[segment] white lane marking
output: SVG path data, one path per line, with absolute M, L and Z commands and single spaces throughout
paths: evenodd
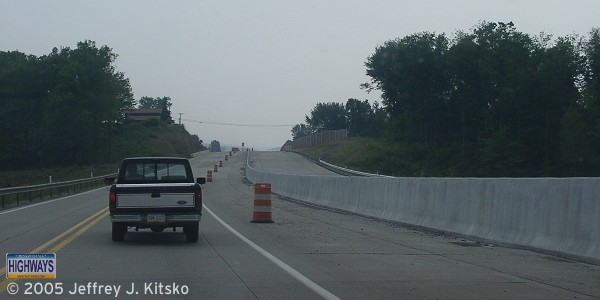
M 220 223 L 232 233 L 240 239 L 276 265 L 310 289 L 324 298 L 324 299 L 339 300 L 339 298 L 309 279 L 305 276 L 271 254 L 244 236 L 238 232 L 215 214 L 207 207 L 203 204 L 204 209 Z
M 17 211 L 37 206 L 50 203 L 57 201 L 66 199 L 81 195 L 87 194 L 93 192 L 106 188 L 107 187 L 103 187 L 101 188 L 100 188 L 84 192 L 71 195 L 64 197 L 51 200 L 44 201 L 36 204 L 27 205 L 22 207 L 17 208 L 2 212 L 0 212 L 0 215 L 6 214 Z

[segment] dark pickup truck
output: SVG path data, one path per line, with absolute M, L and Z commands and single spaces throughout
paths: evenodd
M 156 157 L 141 157 L 137 158 L 127 158 L 122 161 L 116 181 L 112 178 L 107 178 L 107 183 L 111 183 L 109 198 L 109 207 L 112 226 L 112 241 L 123 241 L 128 229 L 150 229 L 155 232 L 161 232 L 166 228 L 172 228 L 175 232 L 177 227 L 182 227 L 188 242 L 197 242 L 202 208 L 202 194 L 201 185 L 205 183 L 205 178 L 198 178 L 194 180 L 193 173 L 189 161 L 184 158 Z

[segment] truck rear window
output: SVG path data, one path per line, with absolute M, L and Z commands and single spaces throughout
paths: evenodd
M 139 161 L 141 162 L 130 162 L 125 165 L 124 175 L 122 172 L 122 183 L 177 183 L 194 182 L 191 173 L 188 177 L 188 171 L 184 163 L 174 162 Z

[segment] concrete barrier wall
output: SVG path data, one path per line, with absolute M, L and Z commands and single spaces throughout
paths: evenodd
M 272 192 L 286 197 L 387 220 L 416 225 L 506 245 L 515 245 L 548 253 L 566 256 L 593 263 L 600 264 L 600 178 L 505 178 L 493 179 L 471 178 L 392 178 L 288 175 L 262 172 L 247 165 L 246 176 L 251 182 L 272 183 Z

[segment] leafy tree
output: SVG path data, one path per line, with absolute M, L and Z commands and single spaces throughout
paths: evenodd
M 567 174 L 573 176 L 598 176 L 600 173 L 600 119 L 597 117 L 600 116 L 600 29 L 594 28 L 590 32 L 588 41 L 582 43 L 583 60 L 584 70 L 582 73 L 580 86 L 577 88 L 581 90 L 581 100 L 576 102 L 571 102 L 570 106 L 562 119 L 562 129 L 560 133 L 561 148 Z
M 210 148 L 209 148 L 211 152 L 221 152 L 221 148 L 220 144 L 217 140 L 213 140 L 210 144 Z
M 420 141 L 427 143 L 439 141 L 444 138 L 447 127 L 445 123 L 445 110 L 444 105 L 447 100 L 447 80 L 445 76 L 445 62 L 444 58 L 448 49 L 448 39 L 443 35 L 436 35 L 432 33 L 422 33 L 411 35 L 401 39 L 392 40 L 377 48 L 375 53 L 366 60 L 367 73 L 372 79 L 371 84 L 367 84 L 367 88 L 376 88 L 382 91 L 383 103 L 391 119 L 390 135 L 395 141 L 404 140 Z
M 542 34 L 537 40 L 517 30 L 513 23 L 496 23 L 482 22 L 470 32 L 458 32 L 452 41 L 448 41 L 443 34 L 421 33 L 389 41 L 374 51 L 365 64 L 372 82 L 363 84 L 363 88 L 381 90 L 385 110 L 389 116 L 388 133 L 391 140 L 400 145 L 398 155 L 415 161 L 410 163 L 421 169 L 420 174 L 433 172 L 473 176 L 541 176 L 576 173 L 578 169 L 587 174 L 600 173 L 600 150 L 600 122 L 597 117 L 600 113 L 599 89 L 598 85 L 600 42 L 597 29 L 593 30 L 587 42 L 576 36 L 561 37 L 553 41 L 550 36 Z M 365 111 L 364 103 L 360 104 L 349 100 L 348 119 L 352 134 L 365 122 L 364 114 L 354 112 Z
M 381 136 L 385 131 L 386 121 L 387 115 L 384 109 L 376 101 L 372 106 L 368 100 L 361 101 L 352 98 L 347 100 L 345 105 L 338 103 L 319 103 L 312 109 L 310 117 L 306 116 L 307 124 L 296 124 L 292 129 L 292 135 L 294 140 L 301 137 L 310 135 L 321 130 L 325 130 L 348 129 L 351 136 L 367 136 L 374 137 Z
M 305 117 L 307 125 L 315 131 L 313 132 L 319 132 L 323 130 L 328 130 L 347 129 L 347 122 L 345 114 L 345 109 L 343 104 L 332 102 L 329 103 L 319 103 L 312 109 L 310 118 L 309 115 Z
M 40 125 L 41 117 L 44 111 L 44 101 L 47 97 L 49 87 L 43 67 L 40 61 L 37 57 L 15 51 L 10 52 L 0 52 L 0 117 L 3 121 L 0 127 L 0 162 L 7 166 L 30 165 L 33 159 L 37 157 L 43 146 L 41 142 L 43 135 Z
M 7 168 L 46 167 L 51 166 L 111 162 L 129 154 L 140 154 L 139 144 L 152 139 L 156 131 L 164 132 L 167 138 L 161 140 L 146 153 L 186 153 L 202 149 L 202 141 L 196 136 L 189 135 L 183 126 L 178 127 L 162 122 L 159 128 L 151 130 L 142 124 L 125 125 L 125 111 L 136 107 L 129 81 L 122 72 L 115 71 L 114 63 L 117 56 L 108 46 L 97 47 L 94 41 L 78 42 L 76 48 L 55 48 L 47 55 L 38 57 L 14 51 L 10 52 L 0 51 L 0 117 L 3 121 L 0 125 L 0 166 Z M 152 105 L 165 109 L 165 119 L 170 119 L 170 97 L 154 98 Z
M 450 87 L 450 100 L 448 103 L 448 109 L 449 139 L 455 143 L 460 151 L 457 158 L 462 164 L 470 164 L 469 160 L 475 155 L 475 149 L 479 139 L 479 135 L 484 129 L 484 119 L 486 108 L 486 104 L 481 98 L 485 83 L 482 79 L 482 73 L 479 62 L 481 61 L 481 50 L 476 41 L 476 35 L 459 31 L 448 52 L 447 60 L 448 76 Z
M 115 71 L 113 63 L 117 56 L 106 46 L 98 48 L 93 41 L 85 41 L 77 44 L 77 48 L 54 48 L 49 55 L 37 57 L 16 52 L 0 52 L 0 115 L 5 122 L 0 127 L 2 144 L 8 148 L 0 154 L 0 161 L 6 166 L 22 167 L 36 164 L 55 165 L 76 163 L 85 164 L 99 160 L 110 147 L 114 126 L 124 118 L 124 110 L 133 107 L 134 102 L 128 80 L 123 73 Z M 4 140 L 10 136 L 16 136 L 13 141 Z
M 363 102 L 356 99 L 348 99 L 345 106 L 346 114 L 346 118 L 348 122 L 348 132 L 350 136 L 367 136 L 369 122 L 372 117 L 372 109 L 367 99 Z
M 98 159 L 100 145 L 109 144 L 111 125 L 121 119 L 124 110 L 133 106 L 134 102 L 129 82 L 122 73 L 116 71 L 112 64 L 117 57 L 108 46 L 98 48 L 93 41 L 78 42 L 77 49 L 63 48 L 59 51 L 56 47 L 46 59 L 53 69 L 54 79 L 53 87 L 48 96 L 48 109 L 44 117 L 45 121 L 47 154 L 53 161 L 64 164 L 74 161 L 79 164 L 87 164 Z M 63 132 L 57 136 L 55 132 Z M 63 155 L 70 152 L 72 155 Z
M 365 136 L 374 137 L 381 136 L 385 130 L 385 112 L 379 106 L 379 105 L 376 101 L 372 107 L 368 100 L 362 101 L 352 98 L 347 100 L 345 108 L 346 119 L 348 123 L 348 131 L 350 136 Z
M 536 92 L 531 95 L 528 109 L 530 116 L 524 140 L 528 147 L 527 158 L 533 165 L 543 171 L 539 175 L 559 174 L 564 167 L 558 163 L 562 160 L 560 132 L 563 125 L 562 120 L 570 107 L 578 102 L 581 98 L 579 90 L 579 77 L 584 71 L 584 60 L 578 45 L 580 39 L 576 36 L 559 38 L 552 46 L 538 50 L 536 54 L 536 67 L 534 86 Z M 576 132 L 570 132 L 575 136 Z
M 311 128 L 305 124 L 301 123 L 303 124 L 296 124 L 292 129 L 292 134 L 293 140 L 295 140 L 301 137 L 308 136 L 312 134 L 313 132 L 312 128 Z
M 139 104 L 139 108 L 154 109 L 163 109 L 163 114 L 160 119 L 173 123 L 173 121 L 170 109 L 172 105 L 171 98 L 169 97 L 158 97 L 154 98 L 145 96 L 140 98 Z

